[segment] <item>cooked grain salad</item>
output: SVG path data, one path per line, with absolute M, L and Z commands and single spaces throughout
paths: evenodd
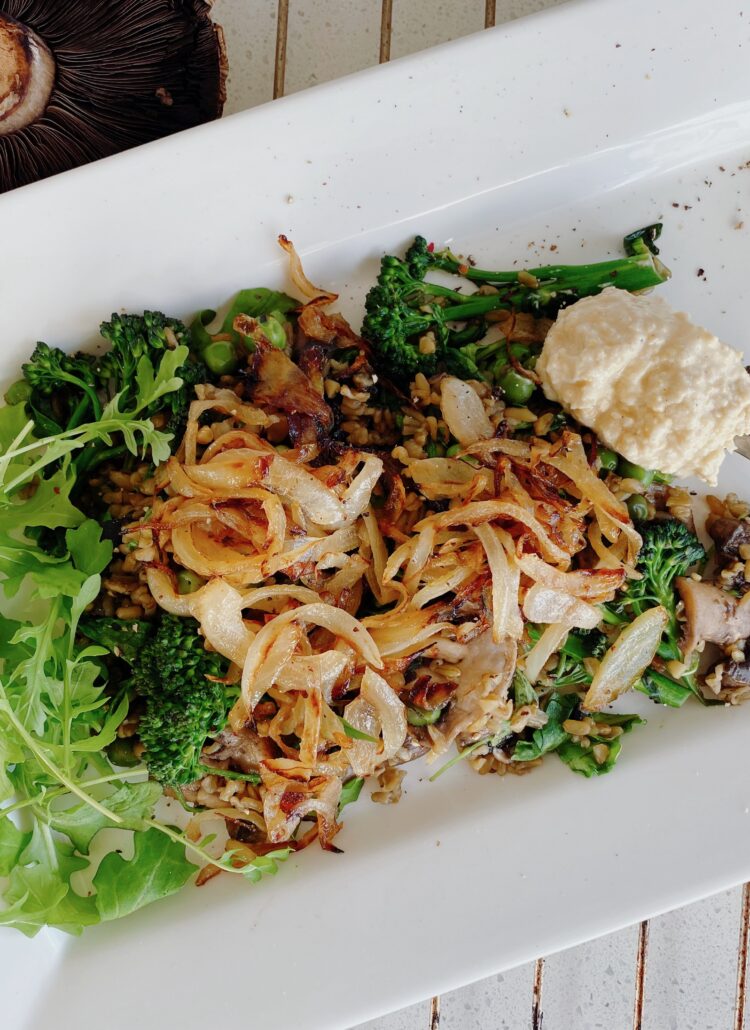
M 422 758 L 435 791 L 458 764 L 482 774 L 523 775 L 547 759 L 588 778 L 610 772 L 641 717 L 626 710 L 634 690 L 665 706 L 737 704 L 750 694 L 750 507 L 738 498 L 708 498 L 709 520 L 696 533 L 691 494 L 662 473 L 627 461 L 545 396 L 536 365 L 559 310 L 611 287 L 640 294 L 669 276 L 656 257 L 657 225 L 627 236 L 624 257 L 595 264 L 496 273 L 417 238 L 403 259 L 386 255 L 359 334 L 336 312 L 336 296 L 310 283 L 287 239 L 294 296 L 260 287 L 239 292 L 223 317 L 202 310 L 188 326 L 163 314 L 115 315 L 100 330 L 110 349 L 98 356 L 38 344 L 0 408 L 0 770 L 0 922 L 31 935 L 47 924 L 74 933 L 222 873 L 255 881 L 310 844 L 339 853 L 344 809 L 358 800 L 366 780 L 373 802 L 397 802 L 409 761 Z

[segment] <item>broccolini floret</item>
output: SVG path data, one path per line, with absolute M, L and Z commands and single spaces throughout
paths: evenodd
M 662 605 L 670 617 L 657 653 L 664 660 L 681 660 L 682 654 L 679 643 L 680 628 L 677 616 L 678 596 L 675 589 L 675 579 L 687 574 L 690 569 L 706 561 L 706 552 L 698 539 L 683 522 L 675 518 L 667 518 L 640 523 L 636 526 L 643 540 L 636 567 L 642 579 L 630 581 L 625 591 L 614 601 L 602 607 L 606 622 L 616 624 L 628 622 L 649 608 Z M 643 691 L 656 699 L 665 686 L 666 674 L 654 677 L 648 669 L 644 680 Z M 690 671 L 677 682 L 697 695 L 702 696 L 695 679 L 694 671 Z
M 406 262 L 392 256 L 382 258 L 377 285 L 370 290 L 366 299 L 366 314 L 363 325 L 363 335 L 374 348 L 377 360 L 390 378 L 409 381 L 419 372 L 429 376 L 443 366 L 448 355 L 450 331 L 449 322 L 467 320 L 508 305 L 499 295 L 464 295 L 454 290 L 415 278 Z
M 139 736 L 146 750 L 144 758 L 152 776 L 164 785 L 177 786 L 194 781 L 201 773 L 201 753 L 208 737 L 220 732 L 226 723 L 228 712 L 234 697 L 220 680 L 226 675 L 228 662 L 218 654 L 206 651 L 195 620 L 163 614 L 154 634 L 141 650 L 133 664 L 132 686 L 145 703 L 145 710 L 139 719 Z
M 38 342 L 28 362 L 22 365 L 23 377 L 32 389 L 28 402 L 39 428 L 45 433 L 51 435 L 100 417 L 102 408 L 97 391 L 96 358 L 92 355 L 81 354 L 69 355 L 58 348 L 52 348 L 43 342 Z
M 630 234 L 624 241 L 626 257 L 581 266 L 553 265 L 528 270 L 494 271 L 479 268 L 451 253 L 449 249 L 437 250 L 421 236 L 416 237 L 403 260 L 389 255 L 382 259 L 377 284 L 368 292 L 362 334 L 372 347 L 376 363 L 389 378 L 409 382 L 419 371 L 428 376 L 444 370 L 465 378 L 482 378 L 499 385 L 498 368 L 486 369 L 478 359 L 481 339 L 490 328 L 484 316 L 499 309 L 527 311 L 553 317 L 561 307 L 583 297 L 599 293 L 609 285 L 636 292 L 659 284 L 669 277 L 669 271 L 656 259 L 654 241 L 662 227 L 654 225 Z M 425 280 L 430 270 L 452 273 L 471 283 L 493 288 L 489 291 L 466 294 Z M 467 323 L 468 339 L 455 323 Z
M 190 332 L 183 323 L 160 312 L 145 311 L 142 316 L 113 314 L 110 321 L 102 323 L 100 330 L 102 336 L 110 342 L 112 348 L 99 360 L 99 380 L 112 394 L 124 392 L 124 402 L 135 384 L 138 364 L 144 357 L 157 366 L 165 350 L 181 345 L 191 346 Z M 194 399 L 194 386 L 209 379 L 205 364 L 191 356 L 176 372 L 182 380 L 182 387 L 166 395 L 159 402 L 161 410 L 166 410 L 170 413 L 166 430 L 178 439 L 184 430 L 190 402 Z

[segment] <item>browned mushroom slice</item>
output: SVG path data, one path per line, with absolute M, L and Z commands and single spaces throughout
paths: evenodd
M 691 653 L 702 641 L 724 645 L 750 637 L 750 594 L 739 600 L 713 584 L 680 577 L 675 582 L 684 605 L 687 622 L 683 649 L 686 654 Z
M 203 754 L 207 765 L 228 762 L 230 767 L 238 769 L 246 773 L 257 772 L 260 762 L 275 755 L 273 745 L 269 738 L 260 736 L 250 729 L 244 729 L 239 732 L 234 732 L 227 728 L 218 735 L 213 743 Z M 217 773 L 221 775 L 221 768 L 217 766 Z
M 130 0 L 3 0 L 0 12 L 0 193 L 220 116 L 225 98 L 226 58 L 222 32 L 210 19 L 210 4 L 202 0 Z
M 740 662 L 731 661 L 724 664 L 721 675 L 720 688 L 723 690 L 731 690 L 745 688 L 750 688 L 750 659 L 746 658 Z
M 717 556 L 723 565 L 737 560 L 740 556 L 740 548 L 744 546 L 750 546 L 750 520 L 718 516 L 707 519 L 707 529 L 716 546 Z

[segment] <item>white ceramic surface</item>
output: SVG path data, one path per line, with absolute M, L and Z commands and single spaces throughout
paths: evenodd
M 641 0 L 628 5 L 628 24 L 615 17 L 621 4 L 596 0 L 501 29 L 50 181 L 0 199 L 0 223 L 12 244 L 0 259 L 3 346 L 0 373 L 9 375 L 36 337 L 72 344 L 113 307 L 157 305 L 186 313 L 250 283 L 273 282 L 283 273 L 271 239 L 286 230 L 308 254 L 308 271 L 340 289 L 348 312 L 355 318 L 378 251 L 400 245 L 416 229 L 497 260 L 543 261 L 553 241 L 561 258 L 602 255 L 624 231 L 663 215 L 667 223 L 664 256 L 676 273 L 667 294 L 736 345 L 743 343 L 747 229 L 738 229 L 750 182 L 748 169 L 747 22 L 733 0 L 711 11 L 696 0 L 658 7 Z M 111 1028 L 130 1027 L 134 1009 L 143 1027 L 170 1025 L 177 983 L 187 1026 L 233 1020 L 244 1011 L 257 1028 L 342 1026 L 741 881 L 750 871 L 745 713 L 694 709 L 675 713 L 649 709 L 649 727 L 630 737 L 616 774 L 592 785 L 552 765 L 524 781 L 487 782 L 460 770 L 430 786 L 412 769 L 406 798 L 392 811 L 360 802 L 342 835 L 345 857 L 305 854 L 275 881 L 238 896 L 236 885 L 219 883 L 72 942 L 52 935 L 31 941 L 1 937 L 4 1015 L 10 1026 L 31 1030 L 53 1021 L 77 999 L 75 1026 L 99 1026 L 103 1005 Z M 745 467 L 728 461 L 723 487 L 739 486 Z M 112 1011 L 112 998 L 122 996 L 125 974 L 129 1006 Z M 696 832 L 713 846 L 695 847 Z

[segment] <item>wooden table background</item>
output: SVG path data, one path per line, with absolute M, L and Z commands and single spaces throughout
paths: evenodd
M 737 943 L 747 939 L 747 902 L 739 888 L 650 921 L 647 927 L 632 927 L 562 953 L 479 982 L 363 1025 L 358 1030 L 467 1030 L 616 1030 L 739 1030 L 744 1026 L 744 950 Z M 230 64 L 227 115 L 375 64 L 380 60 L 399 57 L 558 4 L 563 0 L 215 0 L 215 17 L 225 28 Z M 409 960 L 400 954 L 394 941 L 394 955 L 400 962 Z M 512 932 L 513 927 L 496 926 L 493 932 Z M 627 17 L 627 0 L 623 0 L 623 15 Z

